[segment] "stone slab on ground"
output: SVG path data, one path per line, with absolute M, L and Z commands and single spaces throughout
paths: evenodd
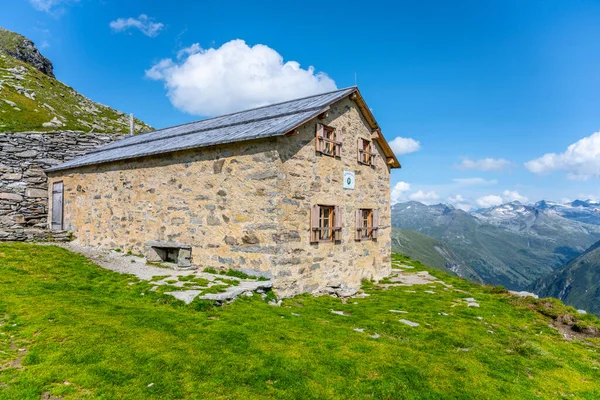
M 186 281 L 178 281 L 181 276 L 206 279 L 210 283 L 205 287 L 199 285 L 188 290 L 178 290 L 163 293 L 183 301 L 187 304 L 191 303 L 196 297 L 206 300 L 211 300 L 219 302 L 230 301 L 247 292 L 265 291 L 272 287 L 272 282 L 268 280 L 250 280 L 199 271 L 198 269 L 178 270 L 148 264 L 146 258 L 138 256 L 124 254 L 116 251 L 82 246 L 73 241 L 64 243 L 39 243 L 46 245 L 55 245 L 82 255 L 101 267 L 118 273 L 133 275 L 139 279 L 149 281 L 156 277 L 163 277 L 153 283 L 158 286 L 167 285 L 178 287 L 184 287 Z M 229 286 L 223 292 L 201 295 L 203 290 L 215 285 Z M 231 285 L 219 279 L 225 279 L 231 281 L 237 281 L 239 285 Z M 170 284 L 168 280 L 177 280 Z
M 414 322 L 404 319 L 400 319 L 399 322 L 400 322 L 407 325 L 411 327 L 416 327 L 420 325 L 419 323 Z

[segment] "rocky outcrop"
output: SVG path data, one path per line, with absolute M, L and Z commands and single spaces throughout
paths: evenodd
M 0 133 L 0 241 L 17 240 L 49 239 L 49 235 L 55 237 L 58 234 L 45 231 L 47 224 L 48 186 L 45 169 L 81 155 L 99 146 L 106 144 L 124 137 L 123 135 L 96 134 L 88 134 L 71 131 L 62 131 L 47 133 L 33 132 L 11 133 Z
M 41 54 L 32 41 L 16 33 L 0 28 L 0 34 L 3 38 L 3 45 L 0 50 L 11 56 L 32 66 L 44 74 L 54 78 L 52 62 Z

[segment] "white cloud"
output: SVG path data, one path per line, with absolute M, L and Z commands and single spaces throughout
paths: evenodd
M 143 34 L 149 37 L 156 37 L 164 27 L 164 24 L 158 22 L 154 22 L 153 19 L 142 13 L 138 18 L 119 18 L 116 20 L 110 22 L 109 25 L 112 30 L 116 32 L 120 32 L 133 28 L 140 30 Z
M 410 194 L 408 197 L 411 200 L 420 202 L 425 204 L 429 204 L 437 202 L 438 201 L 440 197 L 437 193 L 433 191 L 425 192 L 421 190 L 418 191 Z
M 495 171 L 501 171 L 508 167 L 512 166 L 512 163 L 504 159 L 498 159 L 490 158 L 480 159 L 475 161 L 468 158 L 463 158 L 461 162 L 457 167 L 457 168 L 465 170 Z
M 494 180 L 488 180 L 481 178 L 476 178 L 478 177 L 474 178 L 459 178 L 453 179 L 453 181 L 461 185 L 467 186 L 482 185 L 492 185 L 497 184 L 497 180 L 493 179 Z
M 397 137 L 392 140 L 389 144 L 391 148 L 396 155 L 401 155 L 410 153 L 418 151 L 421 147 L 420 142 L 410 138 Z
M 504 202 L 502 197 L 495 195 L 486 195 L 476 200 L 477 203 L 480 207 L 485 208 L 501 205 Z
M 473 207 L 472 205 L 468 203 L 466 199 L 462 196 L 462 195 L 458 194 L 455 196 L 451 196 L 447 198 L 448 203 L 452 205 L 457 208 L 467 212 L 471 210 Z
M 335 90 L 336 83 L 323 72 L 316 72 L 312 66 L 302 70 L 299 63 L 294 61 L 284 62 L 283 57 L 273 49 L 261 44 L 250 47 L 242 40 L 237 39 L 226 43 L 219 48 L 202 49 L 199 45 L 191 45 L 192 52 L 184 51 L 176 61 L 164 59 L 145 72 L 148 78 L 163 81 L 170 101 L 177 108 L 191 114 L 206 116 L 217 115 L 325 92 Z
M 186 56 L 202 52 L 202 49 L 199 43 L 195 43 L 190 46 L 186 48 L 179 50 L 177 54 L 177 58 L 180 59 Z
M 518 201 L 522 203 L 526 203 L 529 199 L 527 197 L 523 196 L 516 191 L 513 191 L 505 190 L 502 195 L 504 202 L 509 202 Z
M 522 195 L 517 191 L 506 190 L 500 195 L 487 195 L 479 198 L 475 201 L 480 207 L 485 208 L 496 206 L 506 203 L 517 201 L 524 203 L 528 202 L 528 198 Z
M 539 158 L 526 162 L 525 167 L 530 171 L 539 175 L 549 173 L 555 171 L 563 171 L 567 173 L 567 178 L 574 180 L 586 180 L 600 177 L 600 132 L 597 132 L 568 146 L 565 152 L 561 153 L 548 153 Z
M 80 0 L 29 0 L 29 2 L 36 10 L 45 12 L 50 13 L 54 13 L 58 12 L 60 15 L 61 9 L 57 10 L 57 7 L 71 3 L 78 3 Z
M 391 203 L 394 204 L 406 199 L 406 195 L 410 190 L 410 184 L 402 181 L 396 184 L 391 191 Z

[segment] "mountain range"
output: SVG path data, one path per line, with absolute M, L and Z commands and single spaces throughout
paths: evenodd
M 538 279 L 555 271 L 575 257 L 579 256 L 600 239 L 600 205 L 592 201 L 578 201 L 562 204 L 544 201 L 528 205 L 514 202 L 470 212 L 466 212 L 445 204 L 427 205 L 416 202 L 397 203 L 392 208 L 392 227 L 404 230 L 413 230 L 436 240 L 451 252 L 445 263 L 431 263 L 436 267 L 442 267 L 472 280 L 502 286 L 516 290 L 525 290 Z M 407 253 L 406 248 L 412 248 L 412 258 L 422 259 L 436 247 L 432 244 L 428 245 L 429 252 L 417 251 L 425 242 L 403 233 L 404 238 L 413 238 L 400 243 L 393 240 L 394 251 Z
M 88 132 L 129 133 L 129 115 L 93 101 L 56 79 L 52 62 L 42 55 L 32 41 L 19 34 L 0 27 L 0 132 L 73 130 Z M 153 130 L 150 126 L 135 118 L 134 123 L 135 133 Z
M 595 314 L 600 316 L 600 240 L 579 256 L 573 259 L 557 270 L 537 280 L 528 289 L 543 297 L 552 297 L 557 298 L 568 304 Z

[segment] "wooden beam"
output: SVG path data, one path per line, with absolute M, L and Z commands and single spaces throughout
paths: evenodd
M 371 135 L 371 139 L 374 140 L 378 140 L 380 138 L 379 131 L 380 130 L 374 130 Z
M 287 133 L 286 132 L 286 136 L 295 136 L 299 134 L 300 133 L 299 129 L 296 129 L 291 131 Z
M 393 157 L 388 157 L 387 159 L 387 163 L 388 165 L 392 165 L 396 162 L 395 161 Z

